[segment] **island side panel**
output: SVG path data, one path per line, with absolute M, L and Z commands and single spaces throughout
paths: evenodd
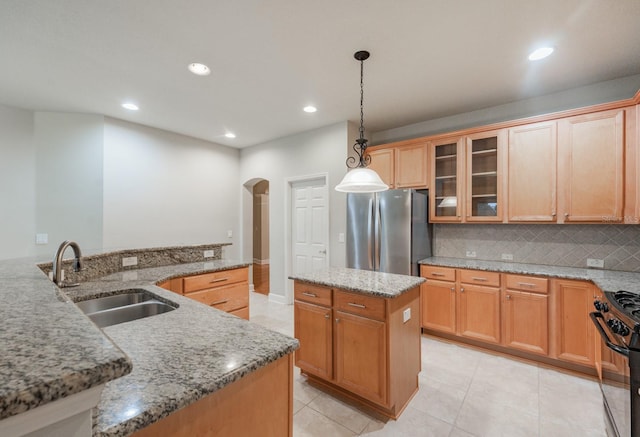
M 293 355 L 289 354 L 210 395 L 133 434 L 132 437 L 156 437 L 162 435 L 177 437 L 207 436 L 212 437 L 248 436 L 280 437 L 293 435 Z

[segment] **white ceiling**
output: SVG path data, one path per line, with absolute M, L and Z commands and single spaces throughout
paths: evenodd
M 184 134 L 235 147 L 244 147 L 345 120 L 359 121 L 359 63 L 353 59 L 353 52 L 364 48 L 372 53 L 365 65 L 365 125 L 368 133 L 640 73 L 640 0 L 623 0 L 253 0 L 0 0 L 0 104 L 35 110 L 98 113 Z M 554 44 L 556 52 L 545 60 L 532 63 L 527 60 L 528 52 L 541 44 Z M 197 78 L 185 68 L 193 61 L 210 65 L 213 74 Z M 142 109 L 132 113 L 119 106 L 125 100 L 135 101 Z M 305 114 L 301 108 L 311 103 L 319 108 L 316 114 Z M 236 140 L 223 137 L 226 131 L 236 132 Z

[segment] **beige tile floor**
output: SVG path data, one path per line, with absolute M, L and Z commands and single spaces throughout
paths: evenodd
M 597 382 L 510 359 L 447 343 L 422 336 L 422 370 L 419 376 L 419 391 L 399 419 L 382 422 L 353 406 L 326 394 L 308 384 L 296 367 L 294 374 L 294 437 L 314 436 L 323 437 L 364 435 L 398 437 L 413 436 L 458 437 L 482 436 L 599 437 L 605 436 L 601 398 Z M 293 335 L 293 307 L 269 302 L 267 296 L 251 293 L 251 320 L 264 326 L 289 335 Z

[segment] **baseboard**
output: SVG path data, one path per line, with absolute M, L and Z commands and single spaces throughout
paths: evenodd
M 288 304 L 286 297 L 286 296 L 281 295 L 272 293 L 269 293 L 268 297 L 270 302 L 278 303 L 284 305 Z
M 253 283 L 252 283 L 250 284 L 249 285 L 249 291 L 251 292 L 255 292 L 255 288 Z

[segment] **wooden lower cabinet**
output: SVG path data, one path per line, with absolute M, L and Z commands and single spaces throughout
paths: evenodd
M 548 342 L 548 295 L 507 289 L 503 291 L 502 319 L 504 336 L 503 344 L 507 347 L 541 355 L 547 355 L 549 351 Z
M 293 436 L 293 364 L 292 355 L 289 354 L 207 396 L 132 434 L 133 437 L 151 437 L 164 436 L 181 437 L 204 436 L 217 437 L 240 436 L 257 436 L 272 437 Z
M 421 325 L 425 332 L 454 340 L 468 343 L 554 365 L 593 374 L 594 369 L 617 374 L 625 374 L 624 361 L 604 345 L 597 334 L 589 316 L 593 309 L 594 298 L 598 297 L 599 289 L 589 281 L 553 279 L 543 277 L 500 273 L 466 269 L 455 269 L 422 265 L 420 274 L 428 280 L 421 285 Z
M 170 291 L 180 294 L 204 304 L 237 316 L 244 319 L 249 320 L 249 294 L 248 267 L 239 268 L 174 278 L 160 282 L 157 285 Z
M 461 284 L 458 296 L 457 318 L 458 320 L 458 334 L 461 336 L 490 343 L 500 343 L 500 289 L 492 287 L 480 286 L 468 284 Z
M 330 390 L 351 398 L 391 418 L 399 416 L 418 389 L 418 374 L 421 370 L 420 339 L 420 295 L 419 286 L 394 298 L 383 298 L 319 286 L 296 281 L 294 285 L 294 335 L 300 342 L 300 347 L 295 354 L 295 363 L 307 377 Z
M 551 334 L 556 343 L 556 350 L 554 358 L 573 363 L 595 367 L 595 329 L 588 314 L 593 311 L 593 304 L 595 293 L 595 285 L 584 281 L 564 280 L 554 280 L 553 285 L 553 291 L 555 299 L 555 329 Z

